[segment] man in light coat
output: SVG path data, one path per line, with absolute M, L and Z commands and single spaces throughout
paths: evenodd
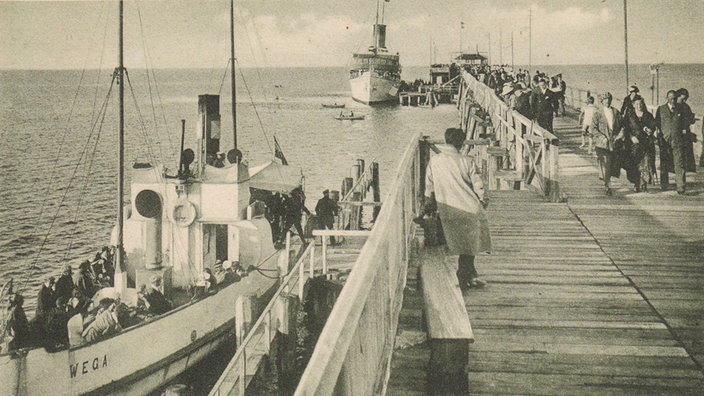
M 489 252 L 491 248 L 491 240 L 485 210 L 488 202 L 485 196 L 483 183 L 473 160 L 460 152 L 466 136 L 462 129 L 450 128 L 445 131 L 445 140 L 447 145 L 439 146 L 440 153 L 431 157 L 426 172 L 425 196 L 427 201 L 434 194 L 449 253 L 453 255 L 459 255 L 457 276 L 462 291 L 472 287 L 482 287 L 485 283 L 478 276 L 474 263 L 474 257 L 481 252 Z
M 591 127 L 601 178 L 602 176 L 606 190 L 606 195 L 612 195 L 612 191 L 610 187 L 610 179 L 612 175 L 618 176 L 618 173 L 613 174 L 614 170 L 620 170 L 613 165 L 614 155 L 614 141 L 623 137 L 621 133 L 622 125 L 621 115 L 618 110 L 611 106 L 612 100 L 612 95 L 608 92 L 600 96 L 601 105 L 592 118 Z

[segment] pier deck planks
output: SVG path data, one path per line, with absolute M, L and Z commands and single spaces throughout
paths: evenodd
M 704 384 L 704 189 L 701 175 L 688 174 L 688 196 L 679 196 L 673 191 L 661 192 L 659 186 L 652 187 L 648 193 L 634 193 L 623 172 L 620 179 L 612 179 L 613 197 L 607 197 L 598 178 L 594 158 L 578 147 L 580 135 L 574 117 L 555 118 L 555 129 L 560 137 L 561 188 L 568 201 L 564 203 L 548 203 L 531 191 L 490 191 L 489 218 L 495 252 L 477 258 L 477 269 L 489 283 L 485 289 L 469 290 L 465 299 L 476 342 L 470 346 L 469 373 L 470 392 L 474 394 L 701 394 Z M 421 337 L 415 336 L 415 343 L 394 351 L 388 395 L 423 394 L 429 350 Z M 417 311 L 422 303 L 414 289 L 413 266 L 412 262 L 400 325 L 401 338 L 421 331 Z

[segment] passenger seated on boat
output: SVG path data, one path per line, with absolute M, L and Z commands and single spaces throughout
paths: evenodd
M 72 268 L 69 264 L 65 264 L 63 268 L 62 275 L 58 279 L 55 284 L 55 297 L 57 298 L 61 296 L 64 296 L 68 298 L 72 297 L 73 293 L 74 285 L 72 278 Z
M 80 295 L 79 299 L 90 299 L 95 293 L 99 288 L 99 286 L 96 281 L 92 274 L 90 262 L 86 260 L 79 266 L 79 270 L 74 276 L 73 280 L 75 287 L 75 289 L 79 291 Z
M 215 289 L 218 285 L 218 282 L 210 268 L 205 268 L 203 274 L 205 281 L 209 283 L 209 290 Z
M 69 320 L 67 324 L 68 343 L 70 347 L 76 347 L 84 344 L 85 340 L 82 335 L 84 328 L 84 317 L 87 317 L 87 313 L 79 310 Z M 78 304 L 78 299 L 72 299 L 75 305 L 72 304 L 75 309 Z
M 191 300 L 196 300 L 205 297 L 210 289 L 211 284 L 208 280 L 208 272 L 203 271 L 198 277 L 192 286 L 189 287 L 189 293 L 191 297 Z
M 98 252 L 95 257 L 91 264 L 91 268 L 95 279 L 97 284 L 101 287 L 108 287 L 112 286 L 111 278 L 106 269 L 106 260 L 103 256 L 102 252 Z
M 220 285 L 225 285 L 236 282 L 240 281 L 242 277 L 240 273 L 236 272 L 238 268 L 241 269 L 238 262 L 234 267 L 232 262 L 226 259 L 221 266 L 220 271 L 216 271 L 215 277 Z
M 167 312 L 172 308 L 172 304 L 163 294 L 160 290 L 162 279 L 159 275 L 153 275 L 150 280 L 151 286 L 144 294 L 144 298 L 149 305 L 148 312 L 151 315 L 160 315 Z
M 48 348 L 59 348 L 68 344 L 68 332 L 67 325 L 69 320 L 76 313 L 74 307 L 68 304 L 68 299 L 63 296 L 56 300 L 55 308 L 48 314 L 45 331 L 44 345 Z
M 122 329 L 118 321 L 118 316 L 116 311 L 118 303 L 116 300 L 107 298 L 100 301 L 99 312 L 94 319 L 85 329 L 82 334 L 85 341 L 91 343 L 108 337 L 121 331 Z
M 31 335 L 28 321 L 23 306 L 24 298 L 20 293 L 16 293 L 9 298 L 9 303 L 5 317 L 8 318 L 5 329 L 5 334 L 2 335 L 3 343 L 7 346 L 2 349 L 15 350 L 29 346 L 31 339 Z

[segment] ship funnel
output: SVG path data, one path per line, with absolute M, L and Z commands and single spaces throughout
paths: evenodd
M 144 264 L 147 269 L 155 269 L 161 267 L 161 222 L 162 206 L 161 199 L 158 193 L 150 190 L 143 190 L 137 194 L 135 201 L 135 207 L 139 215 L 142 217 L 144 241 Z
M 199 119 L 197 131 L 200 142 L 200 154 L 201 171 L 206 163 L 211 165 L 220 150 L 220 124 L 219 101 L 219 95 L 209 95 L 199 95 L 198 106 Z
M 376 40 L 375 45 L 378 48 L 386 48 L 385 42 L 386 30 L 386 25 L 379 24 L 375 24 L 374 27 L 374 36 Z

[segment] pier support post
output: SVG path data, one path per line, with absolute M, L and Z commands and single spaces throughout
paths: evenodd
M 381 200 L 380 186 L 379 165 L 377 162 L 371 162 L 371 169 L 372 177 L 371 186 L 373 190 L 373 198 L 374 202 L 380 202 Z M 373 214 L 372 219 L 373 223 L 375 221 L 381 209 L 381 206 L 375 206 L 373 210 Z
M 423 201 L 425 187 L 425 180 L 427 164 L 429 163 L 430 155 L 430 145 L 427 140 L 428 136 L 424 136 L 419 143 L 419 176 L 418 181 L 419 183 L 418 194 L 422 205 Z
M 280 315 L 281 324 L 277 335 L 279 340 L 277 354 L 276 368 L 278 372 L 279 386 L 279 395 L 283 396 L 293 394 L 297 385 L 296 368 L 296 350 L 297 330 L 296 326 L 298 313 L 300 304 L 298 297 L 292 294 L 282 294 L 282 301 Z
M 439 395 L 456 394 L 460 395 L 467 394 L 468 388 L 468 365 L 469 341 L 463 340 L 430 339 L 431 353 L 428 371 L 428 394 L 435 395 Z

